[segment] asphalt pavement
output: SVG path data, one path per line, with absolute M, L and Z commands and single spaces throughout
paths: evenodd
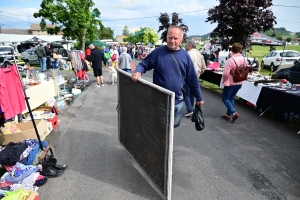
M 258 113 L 248 106 L 237 103 L 236 108 L 240 115 L 235 123 L 230 123 L 220 117 L 226 110 L 221 100 L 221 94 L 202 87 L 205 103 L 202 109 L 204 114 L 206 126 L 204 130 L 200 132 L 196 131 L 190 119 L 183 116 L 180 127 L 174 129 L 174 148 L 173 171 L 172 199 L 177 200 L 230 200 L 270 200 L 277 199 L 300 200 L 300 137 L 295 130 L 283 125 L 275 120 L 264 115 L 260 117 Z M 91 84 L 68 108 L 59 113 L 58 117 L 60 122 L 57 128 L 48 136 L 47 140 L 53 148 L 59 164 L 68 164 L 69 167 L 61 177 L 48 179 L 47 183 L 38 190 L 40 200 L 77 200 L 88 199 L 123 200 L 162 199 L 135 168 L 129 155 L 121 145 L 118 140 L 117 85 L 108 84 L 108 72 L 104 70 L 105 87 L 94 88 L 95 83 Z M 143 75 L 144 80 L 152 81 L 152 70 Z M 90 79 L 94 79 L 90 73 Z

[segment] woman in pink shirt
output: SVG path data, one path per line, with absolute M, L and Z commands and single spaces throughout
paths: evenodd
M 231 53 L 232 51 L 232 56 L 228 60 L 225 67 L 222 78 L 222 83 L 224 87 L 223 89 L 222 96 L 222 100 L 225 105 L 227 108 L 227 114 L 220 116 L 226 120 L 230 120 L 231 118 L 231 122 L 234 122 L 239 116 L 234 107 L 234 99 L 238 91 L 242 86 L 243 82 L 234 82 L 231 73 L 232 71 L 233 73 L 237 66 L 240 66 L 244 64 L 246 66 L 248 63 L 246 59 L 242 56 L 241 52 L 243 48 L 243 46 L 239 43 L 234 43 L 232 46 Z

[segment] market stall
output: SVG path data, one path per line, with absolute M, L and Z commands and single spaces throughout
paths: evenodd
M 255 106 L 262 107 L 268 107 L 272 106 L 272 107 L 281 109 L 288 112 L 292 112 L 295 114 L 300 114 L 300 105 L 295 102 L 300 102 L 300 84 L 294 84 L 293 90 L 290 85 L 286 84 L 282 84 L 279 80 L 272 82 L 272 79 L 268 76 L 259 75 L 258 73 L 253 73 L 253 75 L 249 75 L 247 82 L 246 80 L 239 91 L 238 90 L 237 96 L 249 102 Z M 212 83 L 221 87 L 222 72 L 220 71 L 206 70 L 199 78 L 203 80 Z

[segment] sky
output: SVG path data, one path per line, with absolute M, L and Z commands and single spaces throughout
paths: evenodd
M 170 15 L 174 12 L 179 13 L 179 17 L 183 19 L 183 22 L 190 28 L 186 35 L 203 35 L 212 31 L 217 25 L 205 21 L 208 15 L 207 14 L 208 9 L 212 8 L 220 3 L 216 0 L 189 0 L 187 1 L 181 0 L 116 0 L 112 1 L 94 0 L 95 7 L 99 9 L 101 13 L 101 18 L 102 22 L 105 27 L 111 27 L 114 32 L 114 36 L 121 35 L 125 25 L 127 26 L 130 32 L 133 32 L 140 29 L 140 27 L 149 27 L 157 31 L 160 24 L 157 19 L 160 15 L 160 13 L 167 13 Z M 38 12 L 42 0 L 1 0 L 0 15 L 0 23 L 2 28 L 6 29 L 10 28 L 17 29 L 30 29 L 30 24 L 39 24 L 41 19 L 32 17 L 34 12 Z M 283 27 L 292 32 L 300 32 L 300 0 L 273 0 L 273 6 L 270 8 L 273 12 L 277 22 L 275 26 L 277 28 Z

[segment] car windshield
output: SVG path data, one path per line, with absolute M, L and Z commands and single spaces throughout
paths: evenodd
M 284 57 L 299 57 L 300 55 L 298 52 L 284 52 L 279 54 L 281 55 L 279 56 Z
M 10 52 L 12 48 L 8 47 L 0 47 L 0 52 L 8 52 L 6 51 Z

